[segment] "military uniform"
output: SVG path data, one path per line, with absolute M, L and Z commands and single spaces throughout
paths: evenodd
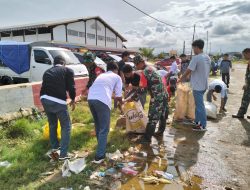
M 151 67 L 147 66 L 144 70 L 143 72 L 147 80 L 148 85 L 148 89 L 151 96 L 151 98 L 149 106 L 148 119 L 148 123 L 146 128 L 145 139 L 150 140 L 154 133 L 157 124 L 160 120 L 158 132 L 163 133 L 165 129 L 166 125 L 166 120 L 168 116 L 168 104 L 167 99 L 168 101 L 168 95 L 163 83 L 161 77 L 153 67 Z
M 244 91 L 242 99 L 241 106 L 239 110 L 237 115 L 242 116 L 244 116 L 247 112 L 248 107 L 250 102 L 250 64 L 248 64 L 245 77 L 245 83 L 247 86 L 245 90 L 244 88 Z

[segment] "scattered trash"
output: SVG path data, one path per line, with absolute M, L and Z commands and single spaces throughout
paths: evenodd
M 69 160 L 66 160 L 63 165 L 62 168 L 62 177 L 70 177 L 71 175 L 71 173 L 69 167 Z
M 62 188 L 64 187 L 60 188 L 60 190 L 73 190 L 73 188 Z
M 90 188 L 91 187 L 87 186 L 82 190 L 90 190 Z
M 126 157 L 130 155 L 128 151 L 127 151 L 124 153 L 124 157 Z
M 71 162 L 68 160 L 65 161 L 62 168 L 62 176 L 65 177 L 69 177 L 71 176 L 71 172 L 76 173 L 74 174 L 78 174 L 86 167 L 86 163 L 84 158 L 80 158 L 78 159 L 77 159 Z
M 115 181 L 115 182 L 111 184 L 110 190 L 117 190 L 121 189 L 122 185 L 121 181 Z
M 147 153 L 143 151 L 141 151 L 140 154 L 142 154 L 143 157 L 147 157 Z
M 129 162 L 127 165 L 130 167 L 135 167 L 136 163 L 134 162 Z
M 137 147 L 131 147 L 127 150 L 131 153 L 139 153 L 139 151 Z
M 41 173 L 40 176 L 48 176 L 54 174 L 54 172 L 43 172 L 45 173 Z
M 143 172 L 144 172 L 145 176 L 147 176 L 148 167 L 148 163 L 147 162 L 145 168 Z
M 121 154 L 121 153 L 118 149 L 116 152 L 112 153 L 106 153 L 106 157 L 109 159 L 114 160 L 118 160 L 123 158 L 123 154 Z
M 123 169 L 122 167 L 122 172 L 126 174 L 134 175 L 134 176 L 138 174 L 138 171 L 136 171 L 128 167 L 124 167 Z
M 156 170 L 155 172 L 154 170 L 155 174 L 156 174 L 165 178 L 165 179 L 172 180 L 173 180 L 174 176 L 171 174 L 167 172 L 160 171 Z
M 11 163 L 7 161 L 4 161 L 0 162 L 0 167 L 7 167 L 7 168 L 11 166 Z
M 172 182 L 166 179 L 154 177 L 155 176 L 148 176 L 146 177 L 141 177 L 141 178 L 144 182 L 145 183 L 155 184 L 160 183 L 167 184 L 171 184 Z
M 109 169 L 105 171 L 107 172 L 104 172 L 105 175 L 112 175 L 116 173 L 117 172 L 116 169 L 112 168 Z
M 99 172 L 93 172 L 90 176 L 90 178 L 91 180 L 96 179 L 98 179 L 99 175 Z

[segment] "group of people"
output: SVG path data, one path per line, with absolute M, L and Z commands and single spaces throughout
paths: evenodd
M 90 110 L 94 119 L 96 136 L 98 144 L 95 158 L 93 162 L 98 164 L 102 162 L 105 158 L 107 139 L 110 127 L 110 119 L 113 98 L 116 105 L 114 105 L 119 107 L 128 101 L 140 101 L 143 107 L 146 101 L 146 96 L 149 92 L 150 98 L 148 120 L 145 132 L 139 142 L 143 144 L 150 144 L 152 136 L 161 136 L 164 132 L 168 115 L 168 93 L 161 74 L 155 67 L 147 65 L 141 55 L 136 55 L 133 60 L 135 65 L 136 71 L 129 65 L 125 63 L 129 54 L 128 52 L 123 52 L 122 59 L 119 63 L 111 62 L 107 64 L 106 72 L 91 67 L 93 75 L 91 77 L 87 86 L 88 92 L 87 98 Z M 76 97 L 74 78 L 74 74 L 72 70 L 64 66 L 66 61 L 61 56 L 57 56 L 54 60 L 54 67 L 48 70 L 44 73 L 40 99 L 48 118 L 50 129 L 50 142 L 52 147 L 52 151 L 60 150 L 59 160 L 69 159 L 68 149 L 70 138 L 71 124 L 66 101 L 67 91 L 71 100 L 70 105 L 74 111 L 75 107 L 75 95 Z M 210 57 L 203 52 L 204 40 L 196 40 L 192 43 L 192 47 L 195 54 L 190 62 L 187 59 L 185 54 L 180 56 L 183 62 L 181 69 L 181 75 L 178 80 L 178 83 L 183 82 L 190 81 L 192 87 L 195 103 L 195 118 L 193 130 L 200 131 L 205 131 L 207 124 L 207 117 L 203 97 L 209 85 L 209 90 L 206 98 L 211 101 L 216 98 L 213 93 L 221 93 L 221 111 L 226 111 L 225 105 L 227 101 L 227 85 L 222 81 L 214 81 L 208 85 L 208 80 L 210 71 L 211 63 Z M 237 115 L 232 117 L 243 118 L 249 104 L 250 92 L 250 49 L 245 49 L 243 53 L 246 59 L 249 60 L 246 77 L 246 84 L 244 87 L 244 94 L 241 107 Z M 61 126 L 61 143 L 57 139 L 57 123 L 59 119 Z M 85 62 L 93 62 L 93 56 L 89 54 L 88 58 Z M 159 126 L 157 132 L 155 132 L 158 122 Z M 123 94 L 126 100 L 124 102 Z

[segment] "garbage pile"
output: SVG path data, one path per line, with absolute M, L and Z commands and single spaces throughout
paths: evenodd
M 106 153 L 106 161 L 95 170 L 89 173 L 89 177 L 90 181 L 96 185 L 100 186 L 101 185 L 104 189 L 108 189 L 115 190 L 121 189 L 122 185 L 127 183 L 130 179 L 135 177 L 142 181 L 146 184 L 152 184 L 156 185 L 161 184 L 170 184 L 173 182 L 174 176 L 171 174 L 161 170 L 148 171 L 148 156 L 146 152 L 140 150 L 136 147 L 130 147 L 128 150 L 122 153 L 118 150 L 113 153 Z M 155 159 L 159 160 L 159 166 L 157 169 L 161 168 L 161 159 L 158 155 Z M 105 188 L 105 184 L 109 186 Z

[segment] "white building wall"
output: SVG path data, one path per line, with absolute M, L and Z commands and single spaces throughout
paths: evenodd
M 97 21 L 97 45 L 100 46 L 105 47 L 105 28 L 104 24 L 99 21 Z
M 117 48 L 122 48 L 123 46 L 122 40 L 118 37 L 117 38 Z
M 23 36 L 13 36 L 12 39 L 13 41 L 22 42 L 23 42 Z
M 87 20 L 86 23 L 87 41 L 87 45 L 96 45 L 96 36 L 95 23 L 95 19 L 90 19 L 92 20 Z
M 38 34 L 38 41 L 51 41 L 51 33 L 47 33 L 49 34 Z
M 82 20 L 81 22 L 72 23 L 67 25 L 68 35 L 67 34 L 68 40 L 69 44 L 70 43 L 85 44 L 85 24 Z M 75 33 L 76 33 L 77 35 L 77 36 L 75 35 L 71 35 Z M 69 31 L 70 30 L 72 31 Z
M 116 48 L 116 35 L 108 28 L 106 28 L 106 46 L 109 47 Z
M 54 41 L 66 42 L 66 32 L 65 25 L 60 25 L 54 28 L 53 29 L 53 35 Z
M 12 41 L 10 37 L 1 37 L 1 41 Z
M 37 36 L 35 35 L 25 35 L 25 42 L 33 42 L 37 41 Z

